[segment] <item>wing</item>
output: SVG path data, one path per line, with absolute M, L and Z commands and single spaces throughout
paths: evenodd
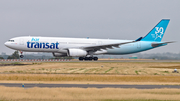
M 138 42 L 136 41 L 131 41 L 129 42 L 125 42 L 119 43 L 109 44 L 95 45 L 86 46 L 80 47 L 74 47 L 72 48 L 77 48 L 82 49 L 88 51 L 97 51 L 102 49 L 106 50 L 107 49 L 113 49 L 114 47 L 119 48 L 121 48 L 118 46 L 130 43 Z M 64 48 L 66 50 L 69 48 Z
M 113 49 L 113 47 L 117 48 L 121 48 L 118 46 L 130 43 L 133 43 L 137 41 L 132 41 L 130 42 L 125 42 L 121 43 L 109 44 L 100 45 L 92 46 L 82 47 L 83 49 L 88 51 L 92 50 L 95 51 L 103 49 L 105 50 L 108 49 Z

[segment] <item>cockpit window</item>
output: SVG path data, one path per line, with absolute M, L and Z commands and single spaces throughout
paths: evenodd
M 14 42 L 14 40 L 8 40 L 8 42 Z

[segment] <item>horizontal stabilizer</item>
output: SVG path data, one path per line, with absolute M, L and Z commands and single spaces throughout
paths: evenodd
M 176 41 L 170 41 L 172 42 L 168 42 L 158 43 L 152 43 L 151 45 L 152 47 L 156 47 L 166 45 L 169 43 L 174 43 Z

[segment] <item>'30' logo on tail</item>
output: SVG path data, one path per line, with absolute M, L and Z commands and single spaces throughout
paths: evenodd
M 151 34 L 154 39 L 155 37 L 154 41 L 155 40 L 158 38 L 162 38 L 163 33 L 164 35 L 164 31 L 163 27 L 155 27 L 156 31 L 155 30 L 155 34 Z

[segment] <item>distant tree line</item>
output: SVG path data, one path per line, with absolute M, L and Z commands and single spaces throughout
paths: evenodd
M 10 57 L 9 55 L 7 59 L 19 59 L 20 58 L 19 55 L 18 51 L 15 51 Z
M 73 57 L 56 57 L 52 56 L 40 55 L 30 54 L 26 54 L 28 55 L 25 55 L 23 59 L 73 59 Z M 0 56 L 0 59 L 20 59 L 19 54 L 19 53 L 20 52 L 16 51 L 11 55 L 10 56 L 4 55 Z
M 126 55 L 98 55 L 99 58 L 128 58 L 132 55 L 136 56 L 139 59 L 151 59 L 166 60 L 180 60 L 180 53 L 172 53 L 166 52 L 168 53 L 159 53 L 143 54 L 139 53 Z M 43 53 L 41 54 L 28 54 L 24 55 L 24 58 L 22 59 L 73 59 L 73 57 L 55 57 L 49 53 Z M 11 55 L 10 56 L 8 55 L 3 55 L 3 53 L 0 57 L 0 59 L 17 59 L 21 58 L 19 57 L 19 53 L 20 52 L 16 51 Z
M 54 58 L 50 58 L 53 59 L 73 59 L 73 57 L 56 57 Z
M 141 53 L 137 54 L 138 58 L 147 59 L 152 59 L 165 60 L 180 60 L 180 53 L 173 53 L 168 52 L 164 53 L 158 53 L 144 54 L 139 54 Z

